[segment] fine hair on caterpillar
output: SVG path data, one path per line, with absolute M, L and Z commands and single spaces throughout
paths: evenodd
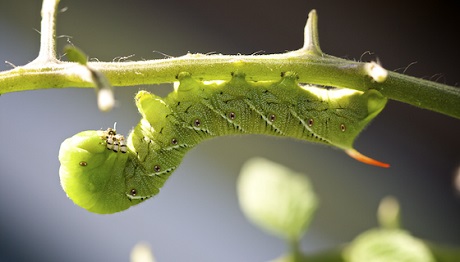
M 353 149 L 353 142 L 359 134 L 372 119 L 376 117 L 385 106 L 387 99 L 376 90 L 359 91 L 348 89 L 325 88 L 298 83 L 296 74 L 292 72 L 281 73 L 281 79 L 274 81 L 247 81 L 243 73 L 233 73 L 230 81 L 199 81 L 186 72 L 182 72 L 177 75 L 178 82 L 174 86 L 174 91 L 163 98 L 145 91 L 138 92 L 134 99 L 142 118 L 139 123 L 126 138 L 116 133 L 115 128 L 104 131 L 84 131 L 64 141 L 61 146 L 59 157 L 61 164 L 60 173 L 61 183 L 67 194 L 77 205 L 96 213 L 112 213 L 124 210 L 157 194 L 171 174 L 180 164 L 185 153 L 203 140 L 226 135 L 249 134 L 261 134 L 294 138 L 334 146 L 342 149 L 353 158 L 368 164 L 384 167 L 390 166 L 365 156 Z

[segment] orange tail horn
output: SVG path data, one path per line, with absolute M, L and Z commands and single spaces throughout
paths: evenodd
M 371 165 L 387 168 L 391 166 L 390 165 L 386 163 L 381 162 L 368 157 L 360 153 L 354 149 L 348 149 L 344 151 L 351 157 L 361 162 Z

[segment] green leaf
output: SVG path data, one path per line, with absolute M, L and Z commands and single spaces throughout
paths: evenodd
M 86 65 L 87 63 L 87 56 L 83 51 L 76 47 L 71 45 L 66 45 L 64 48 L 64 52 L 65 52 L 67 57 L 70 62 L 76 62 L 82 65 Z
M 305 175 L 297 173 L 283 166 L 265 159 L 259 158 L 255 158 L 248 161 L 243 167 L 241 171 L 238 183 L 238 194 L 240 205 L 244 213 L 254 224 L 267 231 L 283 238 L 291 243 L 297 241 L 302 236 L 310 222 L 313 214 L 317 206 L 317 198 L 312 189 L 310 183 Z
M 363 233 L 356 238 L 346 250 L 344 254 L 345 260 L 349 262 L 392 262 L 396 261 L 401 262 L 434 262 L 435 260 L 433 255 L 430 250 L 423 241 L 412 236 L 406 231 L 395 229 L 373 229 Z

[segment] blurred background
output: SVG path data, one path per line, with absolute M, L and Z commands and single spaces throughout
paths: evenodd
M 235 183 L 241 166 L 249 157 L 262 156 L 308 175 L 320 200 L 320 206 L 302 243 L 302 249 L 307 252 L 321 251 L 351 240 L 364 230 L 377 226 L 376 212 L 379 201 L 385 196 L 394 195 L 401 202 L 403 226 L 418 237 L 441 243 L 460 246 L 460 198 L 453 185 L 455 172 L 460 172 L 460 120 L 392 101 L 382 113 L 357 140 L 356 148 L 364 154 L 391 164 L 391 168 L 385 169 L 364 165 L 333 148 L 287 139 L 259 136 L 224 137 L 205 142 L 189 152 L 180 167 L 171 177 L 157 197 L 124 212 L 112 215 L 96 215 L 76 206 L 66 196 L 59 183 L 58 150 L 63 140 L 83 130 L 105 129 L 117 122 L 117 131 L 126 135 L 140 119 L 133 101 L 134 94 L 143 88 L 164 96 L 171 90 L 171 85 L 116 88 L 117 107 L 108 114 L 97 110 L 95 92 L 90 89 L 55 89 L 5 94 L 0 99 L 0 261 L 128 261 L 130 251 L 138 241 L 149 242 L 158 261 L 266 261 L 285 253 L 285 246 L 282 241 L 259 230 L 249 223 L 238 208 Z M 459 85 L 460 40 L 458 40 L 460 6 L 457 1 L 388 1 L 296 0 L 274 1 L 261 0 L 167 1 L 62 0 L 57 24 L 58 48 L 60 55 L 68 39 L 91 57 L 106 61 L 133 55 L 130 61 L 183 55 L 189 52 L 234 54 L 275 53 L 298 49 L 303 43 L 303 29 L 310 9 L 318 11 L 320 41 L 323 52 L 340 57 L 366 61 L 379 59 L 384 68 L 452 85 Z M 38 55 L 41 1 L 21 0 L 0 0 L 0 60 L 22 66 Z M 11 65 L 1 62 L 0 70 L 10 69 Z

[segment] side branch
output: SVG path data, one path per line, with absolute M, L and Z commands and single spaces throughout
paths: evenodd
M 38 57 L 33 61 L 29 64 L 36 64 L 57 63 L 59 62 L 56 56 L 56 33 L 55 33 L 57 9 L 60 0 L 44 0 L 43 3 L 41 12 L 42 18 L 41 25 L 41 29 L 40 48 Z

